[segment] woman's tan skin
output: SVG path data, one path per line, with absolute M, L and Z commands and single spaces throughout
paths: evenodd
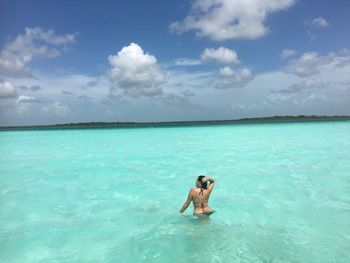
M 193 214 L 196 215 L 209 214 L 213 212 L 213 210 L 209 207 L 208 202 L 211 193 L 214 186 L 214 180 L 211 178 L 205 177 L 201 179 L 203 184 L 209 180 L 210 184 L 206 189 L 201 188 L 201 184 L 202 183 L 197 180 L 196 179 L 196 184 L 197 188 L 191 188 L 188 195 L 187 199 L 182 207 L 179 212 L 182 213 L 186 210 L 192 200 L 193 202 L 194 209 Z

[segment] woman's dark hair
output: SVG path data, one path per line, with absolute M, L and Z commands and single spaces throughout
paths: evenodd
M 207 182 L 202 183 L 202 179 L 206 177 L 202 175 L 200 177 L 199 175 L 197 179 L 201 184 L 201 186 L 203 189 L 207 189 Z

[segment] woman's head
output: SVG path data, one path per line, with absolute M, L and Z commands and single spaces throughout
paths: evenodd
M 201 175 L 199 176 L 198 177 L 196 181 L 196 185 L 197 187 L 207 189 L 207 182 L 204 182 L 203 184 L 202 179 L 206 177 L 202 175 Z

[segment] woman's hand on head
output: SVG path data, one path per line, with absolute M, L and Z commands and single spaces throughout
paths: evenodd
M 201 182 L 204 183 L 208 181 L 208 179 L 209 178 L 205 177 L 203 178 L 202 178 Z

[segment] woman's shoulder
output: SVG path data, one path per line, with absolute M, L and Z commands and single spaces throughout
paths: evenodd
M 191 190 L 190 191 L 194 193 L 201 191 L 200 190 L 200 188 L 191 188 Z

